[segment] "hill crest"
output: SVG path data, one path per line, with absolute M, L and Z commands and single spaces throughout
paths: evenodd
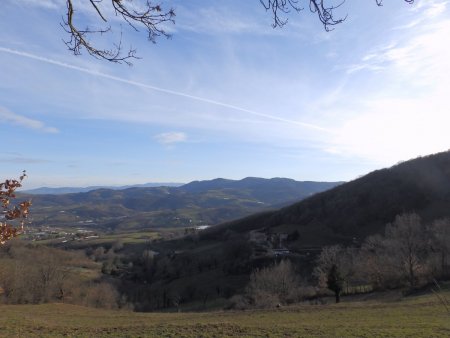
M 306 246 L 311 245 L 327 245 L 335 243 L 341 243 L 345 244 L 362 241 L 366 236 L 383 232 L 386 224 L 393 221 L 396 215 L 407 212 L 416 212 L 426 221 L 450 216 L 450 151 L 448 151 L 403 162 L 388 168 L 374 171 L 366 175 L 323 192 L 318 193 L 301 201 L 277 210 L 249 216 L 243 219 L 223 224 L 209 230 L 204 234 L 215 237 L 226 230 L 232 230 L 238 232 L 247 232 L 252 230 L 264 228 L 268 231 L 281 232 L 298 231 L 300 235 L 299 243 Z

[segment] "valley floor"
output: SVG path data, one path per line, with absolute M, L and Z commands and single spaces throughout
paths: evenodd
M 0 305 L 0 337 L 162 337 L 381 337 L 450 337 L 450 314 L 434 295 L 414 296 L 398 301 L 374 301 L 343 303 L 336 305 L 301 305 L 272 310 L 235 311 L 200 313 L 137 313 L 121 311 L 109 311 L 64 304 L 24 305 Z

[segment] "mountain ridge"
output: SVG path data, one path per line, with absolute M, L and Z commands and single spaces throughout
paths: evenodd
M 348 244 L 356 241 L 361 242 L 366 236 L 383 232 L 386 224 L 393 221 L 396 215 L 409 212 L 416 212 L 426 221 L 431 221 L 437 218 L 450 217 L 450 151 L 422 157 L 400 163 L 391 167 L 374 171 L 366 175 L 323 192 L 318 193 L 301 201 L 277 210 L 247 216 L 243 219 L 225 223 L 204 232 L 204 236 L 219 238 L 224 232 L 230 230 L 243 233 L 258 229 L 264 229 L 275 232 L 298 231 L 301 238 L 299 242 L 303 245 L 316 245 L 320 246 L 337 243 Z
M 232 180 L 220 179 L 193 182 L 179 187 L 131 187 L 120 190 L 107 189 L 103 188 L 86 192 L 62 194 L 30 195 L 22 194 L 22 196 L 33 200 L 32 212 L 35 224 L 40 225 L 64 226 L 85 225 L 88 220 L 90 226 L 98 226 L 110 229 L 151 227 L 209 225 L 221 223 L 225 221 L 234 219 L 269 208 L 273 205 L 284 205 L 288 202 L 305 198 L 313 194 L 341 184 L 341 182 L 303 182 L 286 179 L 269 179 L 248 178 L 241 180 Z
M 22 193 L 31 194 L 46 194 L 57 195 L 71 193 L 75 193 L 88 192 L 94 190 L 103 189 L 118 190 L 122 190 L 135 187 L 165 187 L 163 186 L 172 187 L 178 187 L 183 185 L 186 183 L 177 183 L 173 182 L 161 183 L 154 183 L 150 182 L 148 183 L 131 185 L 115 186 L 101 186 L 73 187 L 40 187 L 21 191 Z

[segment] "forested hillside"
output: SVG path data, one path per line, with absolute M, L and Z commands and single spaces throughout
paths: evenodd
M 296 230 L 300 233 L 299 240 L 305 246 L 339 243 L 350 243 L 354 241 L 361 241 L 368 235 L 383 232 L 385 225 L 393 221 L 396 215 L 409 212 L 416 212 L 426 221 L 450 216 L 450 151 L 415 159 L 398 164 L 390 168 L 375 171 L 359 178 L 308 198 L 292 205 L 278 210 L 250 216 L 244 219 L 221 225 L 213 229 L 209 229 L 204 235 L 219 238 L 224 231 L 246 232 L 250 230 L 267 228 L 274 232 L 287 232 Z
M 78 241 L 58 241 L 51 244 L 67 250 L 79 250 L 101 267 L 101 275 L 95 283 L 106 281 L 117 291 L 116 298 L 126 300 L 125 305 L 140 311 L 181 308 L 185 309 L 270 307 L 280 304 L 291 304 L 306 300 L 315 300 L 330 296 L 330 290 L 335 293 L 336 301 L 343 295 L 391 289 L 407 288 L 411 290 L 429 285 L 434 280 L 446 280 L 450 276 L 449 253 L 450 152 L 446 152 L 405 162 L 387 169 L 379 170 L 276 211 L 267 211 L 206 229 L 187 227 L 172 236 L 147 236 L 144 241 L 126 240 L 117 238 Z M 218 181 L 187 186 L 198 191 L 192 193 L 182 192 L 177 196 L 202 199 L 208 194 L 226 196 L 224 190 L 211 190 Z M 115 191 L 113 199 L 138 210 L 143 207 L 138 200 L 122 200 L 123 196 L 136 197 L 146 192 L 134 189 L 125 193 Z M 97 190 L 89 194 L 93 205 L 112 193 L 107 190 Z M 172 194 L 172 188 L 160 188 L 168 194 Z M 11 263 L 15 256 L 7 254 L 6 259 Z M 64 196 L 69 200 L 82 195 Z M 202 202 L 213 204 L 213 199 Z M 28 246 L 35 251 L 39 247 Z M 118 215 L 123 211 L 116 209 Z

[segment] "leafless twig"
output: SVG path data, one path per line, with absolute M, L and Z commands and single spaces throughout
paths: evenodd
M 90 55 L 98 58 L 117 63 L 124 63 L 131 65 L 130 59 L 137 59 L 136 50 L 130 47 L 128 51 L 124 53 L 122 45 L 122 31 L 118 43 L 115 43 L 111 49 L 102 49 L 95 46 L 89 41 L 88 36 L 96 34 L 103 34 L 111 32 L 111 25 L 101 29 L 92 29 L 89 27 L 82 29 L 78 28 L 75 22 L 75 15 L 76 11 L 73 4 L 73 0 L 66 0 L 67 9 L 65 18 L 63 20 L 62 26 L 69 35 L 69 39 L 64 41 L 69 50 L 79 56 L 84 48 Z M 126 1 L 120 0 L 110 0 L 116 16 L 119 16 L 126 22 L 137 32 L 140 26 L 144 28 L 148 34 L 148 38 L 151 42 L 155 42 L 157 37 L 162 36 L 169 38 L 170 36 L 161 26 L 163 23 L 168 22 L 174 23 L 175 11 L 171 9 L 167 11 L 163 11 L 160 5 L 153 4 L 148 0 L 145 3 L 142 10 L 132 9 L 133 0 Z M 104 0 L 89 0 L 92 7 L 103 22 L 109 22 L 99 6 Z
M 282 19 L 280 16 L 279 11 L 285 14 L 290 12 L 291 8 L 297 12 L 299 12 L 304 9 L 298 5 L 298 0 L 260 0 L 260 2 L 264 7 L 267 11 L 271 11 L 273 15 L 273 21 L 272 28 L 280 27 L 284 26 L 288 21 L 288 19 Z
M 376 0 L 376 2 L 378 6 L 382 6 L 383 0 Z M 416 1 L 414 0 L 403 0 L 406 2 L 410 4 L 412 4 Z
M 317 14 L 319 19 L 322 23 L 326 31 L 329 31 L 333 29 L 332 27 L 345 21 L 346 16 L 338 18 L 335 15 L 334 11 L 344 4 L 345 0 L 339 3 L 334 5 L 332 0 L 308 0 L 310 11 Z M 288 18 L 282 18 L 283 15 L 288 13 L 292 10 L 299 12 L 304 9 L 299 4 L 299 0 L 260 0 L 261 3 L 267 11 L 271 11 L 273 16 L 273 27 L 283 27 L 288 22 Z M 382 6 L 383 0 L 375 0 L 378 6 Z M 414 0 L 403 0 L 410 4 L 414 3 Z

